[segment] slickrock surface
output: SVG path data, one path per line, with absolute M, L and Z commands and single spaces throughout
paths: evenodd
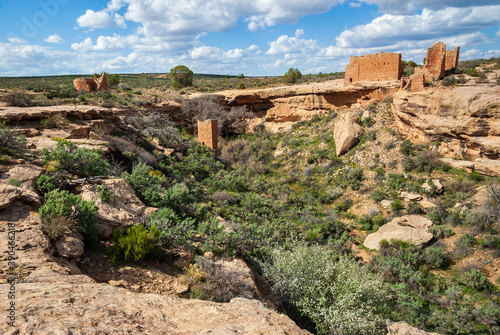
M 496 160 L 500 158 L 500 89 L 496 86 L 464 86 L 450 89 L 440 88 L 434 88 L 419 92 L 411 93 L 402 90 L 394 94 L 393 111 L 397 125 L 409 138 L 415 141 L 426 142 L 440 141 L 442 154 L 451 158 L 457 155 L 472 161 L 479 157 L 484 157 Z

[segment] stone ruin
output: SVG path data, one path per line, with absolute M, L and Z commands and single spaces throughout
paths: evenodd
M 107 90 L 109 89 L 108 85 L 107 74 L 104 72 L 100 78 L 78 78 L 73 81 L 74 86 L 77 91 L 85 91 L 89 92 Z
M 446 50 L 446 44 L 442 42 L 437 42 L 429 48 L 425 60 L 425 64 L 423 68 L 415 68 L 415 73 L 408 78 L 403 78 L 401 85 L 401 88 L 412 92 L 416 92 L 424 90 L 425 81 L 440 79 L 443 79 L 445 75 L 445 71 L 458 66 L 460 47 L 457 47 L 453 50 Z
M 198 140 L 202 145 L 206 145 L 215 152 L 216 156 L 218 153 L 218 119 L 209 119 L 205 121 L 198 121 Z
M 393 53 L 386 53 L 380 52 L 377 54 L 370 54 L 357 57 L 352 55 L 350 58 L 350 63 L 346 66 L 344 87 L 356 82 L 361 81 L 381 81 L 400 80 L 403 74 L 403 70 L 401 62 L 401 54 Z

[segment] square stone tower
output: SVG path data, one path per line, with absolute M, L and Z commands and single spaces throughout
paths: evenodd
M 206 145 L 215 152 L 216 156 L 218 153 L 218 119 L 209 119 L 205 121 L 198 121 L 198 140 L 202 145 Z

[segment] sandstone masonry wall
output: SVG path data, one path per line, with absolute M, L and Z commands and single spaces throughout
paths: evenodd
M 428 70 L 433 78 L 440 79 L 444 78 L 445 70 L 446 48 L 446 44 L 442 42 L 437 42 L 428 49 L 427 56 L 425 62 L 424 69 Z M 432 78 L 428 78 L 427 74 L 425 79 L 429 80 Z
M 456 47 L 453 51 L 451 50 L 446 50 L 445 61 L 445 70 L 448 70 L 454 67 L 457 67 L 458 65 L 458 61 L 459 57 L 460 47 Z
M 109 89 L 108 85 L 107 74 L 104 72 L 100 78 L 78 78 L 73 81 L 74 86 L 77 91 L 85 91 L 89 92 L 96 91 L 107 90 Z
M 198 141 L 203 145 L 207 145 L 211 149 L 217 154 L 218 150 L 218 119 L 210 119 L 205 121 L 198 121 Z
M 380 81 L 399 80 L 403 74 L 403 69 L 401 63 L 401 54 L 381 52 L 377 54 L 370 54 L 357 57 L 351 55 L 350 62 L 346 67 L 344 84 L 345 86 L 358 81 Z

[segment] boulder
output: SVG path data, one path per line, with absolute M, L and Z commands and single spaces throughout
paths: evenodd
M 439 161 L 448 166 L 452 168 L 464 170 L 470 173 L 474 170 L 474 163 L 469 161 L 457 160 L 449 158 L 439 158 Z
M 3 184 L 0 184 L 0 210 L 6 208 L 22 195 L 23 192 L 22 192 L 21 188 Z
M 362 127 L 358 123 L 358 119 L 356 115 L 352 112 L 348 112 L 341 117 L 339 121 L 335 124 L 334 133 L 334 138 L 336 146 L 336 152 L 337 156 L 341 156 L 347 152 L 359 141 L 359 137 L 363 131 Z
M 387 209 L 391 207 L 391 206 L 394 201 L 393 200 L 389 200 L 385 199 L 381 201 L 381 206 L 385 209 Z
M 402 198 L 403 198 L 407 201 L 416 202 L 422 200 L 422 196 L 421 195 L 417 193 L 407 192 L 404 191 L 400 194 Z
M 500 160 L 493 160 L 481 158 L 477 158 L 474 163 L 474 170 L 482 174 L 494 177 L 496 177 L 500 176 Z
M 43 169 L 37 166 L 30 164 L 24 164 L 22 165 L 17 165 L 9 170 L 7 174 L 9 179 L 15 179 L 21 182 L 23 188 L 28 189 L 35 191 L 36 189 L 36 182 L 37 180 L 43 172 Z
M 422 188 L 428 192 L 432 192 L 433 190 L 433 194 L 441 194 L 443 191 L 443 186 L 439 180 L 440 179 L 432 179 L 433 187 L 429 181 L 426 181 L 422 186 Z
M 145 206 L 137 196 L 131 186 L 124 179 L 109 179 L 103 181 L 103 185 L 110 191 L 114 193 L 114 201 L 108 202 L 102 201 L 99 195 L 99 188 L 90 185 L 83 188 L 82 199 L 88 201 L 94 201 L 98 207 L 98 211 L 96 215 L 98 222 L 97 226 L 100 239 L 109 239 L 116 228 L 119 227 L 124 232 L 130 226 L 138 222 L 141 217 L 149 215 L 157 209 Z
M 56 242 L 54 246 L 56 253 L 60 256 L 70 259 L 74 259 L 78 258 L 83 255 L 84 249 L 84 244 L 82 236 L 78 233 L 74 232 L 65 232 Z
M 386 335 L 440 335 L 437 333 L 429 333 L 411 326 L 404 322 L 393 322 L 387 319 L 386 323 L 388 328 L 388 334 Z
M 366 248 L 380 250 L 380 241 L 385 240 L 389 241 L 393 239 L 407 241 L 417 245 L 421 245 L 430 241 L 434 237 L 428 230 L 432 225 L 431 221 L 425 217 L 416 215 L 408 215 L 401 217 L 395 218 L 390 222 L 379 228 L 378 231 L 367 236 L 363 244 Z
M 238 296 L 250 299 L 258 299 L 268 307 L 278 311 L 283 311 L 283 308 L 277 295 L 272 290 L 269 284 L 261 277 L 248 267 L 246 263 L 239 259 L 235 259 L 231 261 L 220 260 L 216 261 L 204 260 L 207 268 L 217 269 L 218 276 L 223 276 L 230 279 L 231 283 L 235 283 L 232 289 L 237 288 L 238 292 Z

